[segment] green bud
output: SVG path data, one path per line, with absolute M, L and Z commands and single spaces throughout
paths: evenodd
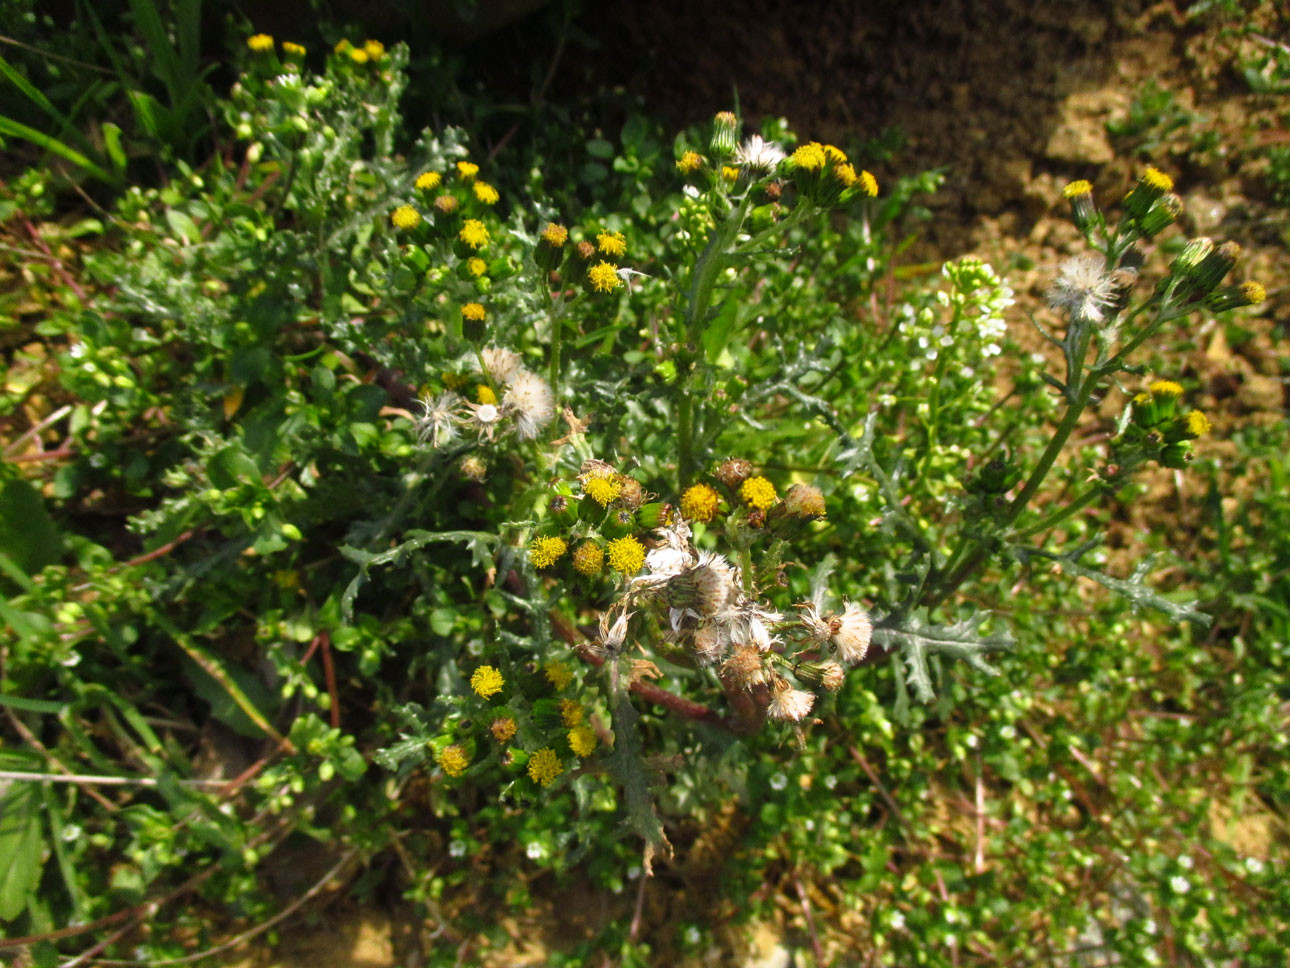
M 1228 241 L 1217 247 L 1207 254 L 1189 275 L 1189 280 L 1200 293 L 1207 295 L 1215 290 L 1234 266 L 1241 249 L 1238 243 Z
M 1160 463 L 1167 467 L 1174 469 L 1184 469 L 1193 458 L 1193 449 L 1189 440 L 1167 444 L 1162 450 L 1159 459 Z
M 1183 204 L 1181 198 L 1170 192 L 1154 203 L 1150 209 L 1138 220 L 1138 228 L 1146 237 L 1152 237 L 1176 221 L 1183 211 Z
M 1259 282 L 1248 281 L 1237 285 L 1223 287 L 1208 294 L 1204 304 L 1213 312 L 1218 313 L 1261 303 L 1266 299 L 1266 291 Z
M 709 152 L 714 158 L 723 159 L 730 157 L 735 151 L 738 141 L 738 119 L 732 112 L 725 111 L 716 113 L 713 119 L 713 127 L 709 145 Z

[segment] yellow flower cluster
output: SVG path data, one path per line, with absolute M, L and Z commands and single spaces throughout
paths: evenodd
M 420 190 L 429 191 L 438 188 L 442 180 L 440 173 L 432 171 L 427 171 L 420 174 L 415 181 L 415 187 Z
M 549 245 L 555 248 L 560 248 L 564 246 L 568 238 L 568 230 L 563 226 L 556 223 L 549 223 L 541 234 L 541 239 Z
M 493 720 L 490 726 L 490 731 L 493 737 L 497 742 L 502 743 L 507 742 L 516 735 L 517 729 L 516 721 L 511 716 L 502 716 Z
M 485 320 L 486 316 L 486 310 L 480 303 L 474 302 L 464 304 L 461 311 L 464 319 L 476 322 L 481 322 Z
M 580 725 L 568 730 L 568 740 L 570 748 L 575 755 L 582 758 L 589 756 L 593 753 L 597 745 L 597 738 L 595 732 L 590 726 Z
M 611 232 L 607 230 L 600 232 L 597 236 L 597 246 L 600 252 L 611 257 L 622 257 L 626 251 L 626 238 L 621 232 Z
M 602 261 L 588 269 L 588 278 L 594 291 L 599 292 L 610 292 L 622 284 L 615 265 Z
M 1183 392 L 1182 386 L 1176 382 L 1168 380 L 1157 380 L 1149 385 L 1148 390 L 1152 396 L 1167 396 L 1180 397 Z
M 1256 305 L 1266 301 L 1266 289 L 1262 284 L 1256 281 L 1246 281 L 1239 286 L 1242 297 L 1246 300 L 1248 305 Z
M 557 536 L 548 536 L 535 539 L 530 546 L 529 557 L 536 568 L 543 569 L 551 566 L 563 556 L 567 549 L 566 541 Z
M 391 222 L 397 228 L 404 231 L 410 231 L 421 224 L 423 218 L 413 206 L 404 204 L 395 209 L 391 216 Z
M 469 181 L 475 178 L 479 171 L 479 165 L 466 161 L 459 161 L 456 165 L 458 173 L 462 180 Z
M 489 698 L 502 690 L 504 683 L 504 678 L 496 668 L 490 665 L 482 665 L 475 670 L 470 680 L 470 684 L 473 691 L 482 698 Z
M 530 778 L 541 786 L 546 787 L 564 771 L 560 760 L 553 750 L 548 747 L 544 747 L 533 754 L 528 763 L 527 771 Z
M 1068 200 L 1079 197 L 1091 195 L 1092 191 L 1092 185 L 1089 181 L 1081 179 L 1072 182 L 1065 186 L 1062 193 L 1064 198 Z
M 1209 433 L 1212 427 L 1211 421 L 1202 411 L 1194 410 L 1188 413 L 1185 418 L 1186 426 L 1188 432 L 1194 439 L 1205 435 Z
M 691 151 L 686 151 L 681 158 L 676 161 L 676 168 L 683 174 L 688 175 L 699 169 L 703 163 L 703 159 L 697 152 Z
M 579 725 L 583 721 L 584 715 L 584 711 L 582 707 L 576 700 L 570 698 L 560 699 L 561 720 L 566 727 L 571 727 Z
M 624 575 L 634 575 L 643 567 L 645 556 L 645 549 L 638 539 L 630 535 L 608 542 L 608 560 L 611 568 Z
M 475 390 L 476 402 L 482 405 L 497 405 L 497 397 L 495 391 L 487 385 L 483 384 L 478 384 Z
M 472 276 L 477 277 L 484 275 L 487 270 L 487 264 L 484 260 L 477 257 L 472 257 L 467 260 L 466 265 L 467 270 Z
M 798 147 L 791 156 L 791 160 L 796 167 L 811 171 L 820 171 L 827 162 L 824 146 L 816 142 L 810 142 Z
M 600 573 L 603 568 L 604 552 L 594 541 L 588 540 L 579 545 L 573 555 L 573 566 L 575 570 L 584 575 L 593 576 Z
M 859 175 L 859 183 L 864 194 L 871 198 L 876 197 L 879 190 L 878 183 L 874 175 L 866 170 L 862 170 Z
M 1141 177 L 1143 182 L 1162 193 L 1172 191 L 1174 183 L 1171 177 L 1152 166 L 1148 166 Z
M 282 47 L 284 54 L 294 58 L 303 58 L 306 54 L 306 48 L 300 44 L 288 41 L 289 42 L 283 42 Z
M 270 35 L 261 33 L 252 36 L 248 38 L 247 43 L 248 48 L 254 52 L 259 53 L 264 53 L 271 52 L 274 48 L 274 38 Z
M 472 249 L 478 249 L 486 245 L 490 238 L 487 228 L 482 222 L 476 219 L 466 219 L 458 235 L 460 240 Z
M 460 776 L 468 767 L 470 760 L 469 754 L 462 745 L 452 744 L 441 749 L 436 757 L 436 761 L 447 775 L 454 778 Z
M 747 479 L 740 488 L 740 496 L 750 507 L 765 511 L 775 504 L 777 497 L 777 493 L 773 484 L 763 476 L 754 476 Z
M 473 187 L 473 192 L 477 200 L 486 205 L 495 205 L 499 200 L 499 194 L 494 187 L 478 180 Z
M 385 54 L 385 47 L 380 41 L 374 40 L 367 40 L 364 45 L 363 49 L 370 61 L 376 62 L 382 59 Z
M 683 493 L 680 503 L 681 514 L 688 520 L 707 523 L 712 521 L 717 514 L 719 503 L 719 496 L 715 489 L 708 485 L 700 483 L 692 486 Z

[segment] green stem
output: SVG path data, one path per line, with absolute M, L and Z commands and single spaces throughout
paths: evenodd
M 544 279 L 538 281 L 543 291 L 548 310 L 548 317 L 551 330 L 551 341 L 549 365 L 549 381 L 554 399 L 559 401 L 559 390 L 562 360 L 562 349 L 564 325 L 550 292 L 550 287 Z
M 1035 524 L 1013 533 L 1012 537 L 1017 538 L 1027 537 L 1049 529 L 1093 503 L 1106 491 L 1106 487 L 1099 482 L 1091 486 L 1070 504 L 1052 513 Z

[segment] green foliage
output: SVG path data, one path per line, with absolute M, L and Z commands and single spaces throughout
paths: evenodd
M 1194 241 L 1135 298 L 1147 243 L 1178 216 L 1167 179 L 1149 169 L 1110 225 L 1087 194 L 1071 193 L 1074 219 L 1096 254 L 1067 262 L 1052 293 L 1061 335 L 1034 321 L 1060 369 L 1008 338 L 1013 289 L 991 266 L 967 257 L 902 282 L 894 265 L 940 176 L 918 174 L 881 187 L 834 146 L 803 144 L 778 120 L 747 141 L 733 114 L 668 139 L 640 115 L 614 136 L 579 135 L 576 167 L 494 175 L 459 129 L 404 135 L 407 48 L 345 42 L 320 57 L 258 42 L 218 114 L 220 151 L 198 168 L 175 157 L 164 185 L 121 192 L 75 277 L 35 275 L 47 307 L 32 332 L 51 366 L 10 384 L 5 413 L 48 407 L 44 423 L 13 444 L 0 484 L 1 709 L 7 741 L 0 792 L 0 917 L 15 936 L 118 916 L 151 932 L 110 947 L 161 960 L 211 948 L 239 922 L 264 924 L 279 907 L 269 888 L 292 849 L 329 853 L 323 879 L 364 861 L 363 892 L 394 885 L 417 911 L 454 920 L 456 932 L 502 942 L 494 912 L 577 883 L 613 896 L 688 848 L 718 852 L 730 918 L 768 913 L 804 877 L 865 917 L 861 943 L 901 964 L 956 964 L 962 949 L 1037 962 L 1086 937 L 1114 952 L 1152 950 L 1161 924 L 1174 951 L 1254 956 L 1271 937 L 1241 932 L 1239 907 L 1215 888 L 1221 875 L 1277 903 L 1286 889 L 1206 832 L 1201 782 L 1171 791 L 1164 777 L 1206 775 L 1229 729 L 1252 737 L 1241 777 L 1281 810 L 1288 783 L 1270 753 L 1285 746 L 1199 637 L 1211 610 L 1147 583 L 1146 563 L 1108 561 L 1097 506 L 1131 494 L 1153 466 L 1183 469 L 1207 420 L 1158 380 L 1121 407 L 1103 448 L 1069 443 L 1182 319 L 1256 303 L 1253 289 L 1220 285 L 1233 260 Z M 1222 567 L 1205 604 L 1277 602 L 1284 540 L 1250 560 L 1231 534 L 1281 520 L 1228 522 L 1213 478 Z M 626 964 L 656 963 L 669 942 L 640 939 L 624 920 L 558 957 L 573 965 L 610 950 Z M 180 83 L 198 70 L 187 34 L 157 66 L 175 124 L 193 112 Z M 742 814 L 738 851 L 721 851 L 719 820 Z M 977 786 L 972 837 L 950 793 Z M 20 183 L 8 203 L 15 214 L 39 199 L 39 182 Z M 684 925 L 674 944 L 698 951 L 704 927 Z M 87 937 L 67 935 L 48 954 L 86 950 Z M 1286 697 L 1260 677 L 1262 709 Z M 428 955 L 435 965 L 458 958 L 457 942 Z M 1153 650 L 1133 646 L 1158 621 Z

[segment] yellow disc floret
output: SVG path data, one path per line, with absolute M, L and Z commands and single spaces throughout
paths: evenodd
M 747 479 L 740 488 L 740 495 L 746 504 L 753 508 L 760 510 L 767 510 L 776 503 L 777 493 L 773 484 L 763 476 L 754 476 Z
M 458 235 L 459 239 L 472 249 L 478 249 L 486 245 L 490 238 L 487 228 L 482 222 L 476 219 L 466 219 Z
M 380 41 L 368 39 L 365 43 L 363 48 L 369 59 L 373 62 L 380 61 L 385 55 L 385 47 Z
M 482 181 L 477 181 L 473 187 L 473 192 L 477 200 L 486 205 L 490 206 L 496 204 L 499 200 L 499 194 L 494 187 Z
M 611 257 L 620 257 L 626 253 L 626 240 L 623 234 L 619 232 L 612 232 L 607 230 L 600 232 L 597 236 L 597 246 L 600 252 Z
M 541 786 L 546 787 L 563 772 L 563 767 L 558 757 L 552 749 L 545 747 L 533 754 L 528 763 L 527 771 L 530 778 Z
M 824 147 L 817 142 L 810 142 L 797 148 L 791 156 L 791 160 L 795 166 L 810 171 L 820 171 L 826 163 L 827 158 Z
M 408 231 L 414 229 L 421 224 L 422 218 L 419 212 L 412 205 L 402 205 L 395 209 L 391 216 L 391 222 L 398 229 Z
M 831 176 L 846 188 L 852 187 L 858 181 L 858 176 L 853 166 L 848 163 L 843 163 L 835 166 L 830 171 Z
M 1092 185 L 1089 181 L 1081 179 L 1072 182 L 1065 186 L 1062 193 L 1064 198 L 1068 200 L 1079 197 L 1092 195 Z
M 487 264 L 484 260 L 477 257 L 472 257 L 466 261 L 466 268 L 471 275 L 477 277 L 484 275 L 487 270 Z
M 468 767 L 470 760 L 469 755 L 465 748 L 458 744 L 451 744 L 440 750 L 436 757 L 436 761 L 447 775 L 454 778 L 460 776 Z
M 282 44 L 283 53 L 291 57 L 302 58 L 306 55 L 306 48 L 300 44 L 288 41 Z
M 550 684 L 558 691 L 565 689 L 570 685 L 573 679 L 573 673 L 567 664 L 559 661 L 550 661 L 543 666 L 543 672 Z
M 593 541 L 588 540 L 581 544 L 574 552 L 572 561 L 574 569 L 583 575 L 592 576 L 599 574 L 603 570 L 604 556 L 603 549 Z
M 874 175 L 866 170 L 862 170 L 859 175 L 858 179 L 862 193 L 869 197 L 876 197 L 879 190 L 878 183 Z
M 616 499 L 622 491 L 622 486 L 616 476 L 604 475 L 598 475 L 590 478 L 583 484 L 583 492 L 603 507 L 607 507 L 609 503 Z
M 1246 299 L 1249 305 L 1256 305 L 1266 301 L 1266 289 L 1262 284 L 1256 281 L 1246 281 L 1239 286 L 1242 297 Z
M 687 489 L 683 494 L 680 503 L 681 514 L 689 521 L 711 522 L 717 514 L 719 503 L 719 496 L 715 489 L 706 484 L 696 484 Z
M 459 161 L 456 165 L 458 173 L 462 180 L 469 181 L 477 176 L 479 169 L 479 165 L 466 161 Z
M 497 405 L 497 397 L 495 391 L 487 385 L 483 384 L 479 384 L 476 388 L 476 402 L 482 405 Z
M 270 35 L 261 33 L 252 36 L 248 38 L 247 43 L 248 48 L 257 53 L 264 53 L 271 52 L 274 48 L 274 38 Z
M 490 726 L 490 731 L 494 739 L 500 743 L 507 742 L 517 734 L 517 722 L 511 716 L 501 716 L 493 720 Z
M 485 320 L 487 314 L 485 308 L 479 303 L 473 301 L 462 306 L 462 315 L 464 319 L 477 322 L 481 322 Z
M 676 161 L 676 168 L 683 174 L 688 175 L 699 169 L 703 163 L 703 159 L 697 152 L 691 151 L 686 151 L 681 158 Z
M 1172 178 L 1153 166 L 1148 166 L 1141 177 L 1143 182 L 1152 188 L 1162 193 L 1173 191 L 1174 183 Z
M 644 563 L 645 555 L 645 549 L 638 539 L 630 535 L 608 542 L 608 560 L 611 568 L 624 575 L 634 575 L 640 570 Z
M 562 248 L 568 239 L 568 230 L 563 226 L 556 223 L 549 223 L 541 234 L 541 239 L 549 245 L 555 248 Z
M 584 711 L 581 705 L 574 699 L 566 698 L 559 701 L 562 723 L 567 727 L 572 727 L 582 723 L 584 716 Z
M 475 670 L 470 680 L 470 685 L 473 691 L 482 698 L 489 698 L 502 690 L 504 683 L 504 678 L 496 668 L 490 665 L 482 665 Z
M 420 174 L 415 181 L 415 187 L 420 190 L 429 191 L 440 186 L 442 179 L 440 173 L 432 171 L 427 171 Z
M 568 730 L 568 740 L 570 748 L 576 756 L 584 758 L 591 755 L 597 746 L 597 738 L 595 732 L 590 726 L 581 725 Z
M 535 567 L 541 569 L 548 568 L 561 558 L 566 553 L 567 547 L 566 542 L 558 536 L 546 536 L 535 539 L 530 546 L 529 556 Z
M 1202 411 L 1194 410 L 1186 414 L 1185 423 L 1188 434 L 1193 438 L 1198 438 L 1209 433 L 1212 426 L 1208 417 Z
M 622 281 L 618 274 L 617 266 L 603 261 L 588 269 L 588 279 L 594 291 L 599 292 L 610 292 L 622 284 Z
M 348 55 L 353 63 L 357 65 L 366 65 L 370 59 L 368 54 L 363 48 L 349 48 Z
M 1176 382 L 1168 380 L 1157 380 L 1149 385 L 1148 390 L 1152 396 L 1161 397 L 1169 396 L 1176 397 L 1180 397 L 1183 392 L 1182 386 Z

